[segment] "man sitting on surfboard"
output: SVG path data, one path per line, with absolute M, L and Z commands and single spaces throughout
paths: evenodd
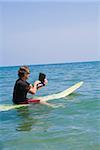
M 16 82 L 14 86 L 13 95 L 13 103 L 16 104 L 24 104 L 35 103 L 39 103 L 44 104 L 50 106 L 54 106 L 46 102 L 40 101 L 42 100 L 34 99 L 28 99 L 27 97 L 27 93 L 35 94 L 40 87 L 42 87 L 48 83 L 46 82 L 48 82 L 46 78 L 45 77 L 43 84 L 42 82 L 38 80 L 34 82 L 34 85 L 31 84 L 27 82 L 27 80 L 29 77 L 30 71 L 28 67 L 27 66 L 23 66 L 19 68 L 18 73 L 18 77 L 19 77 Z

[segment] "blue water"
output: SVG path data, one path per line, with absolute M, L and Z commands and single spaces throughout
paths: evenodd
M 37 79 L 40 71 L 46 73 L 49 82 L 47 86 L 38 91 L 36 95 L 42 96 L 62 91 L 63 90 L 80 81 L 84 81 L 83 87 L 81 87 L 72 94 L 64 98 L 57 100 L 50 101 L 50 103 L 53 103 L 57 105 L 62 104 L 63 107 L 56 108 L 52 108 L 38 104 L 25 107 L 25 108 L 16 109 L 4 112 L 0 112 L 0 150 L 99 150 L 100 148 L 100 62 L 87 62 L 83 63 L 69 63 L 63 64 L 41 65 L 33 65 L 29 66 L 31 71 L 30 77 L 28 81 L 32 83 Z M 0 104 L 12 104 L 12 94 L 14 83 L 17 78 L 17 73 L 18 67 L 0 67 Z M 30 97 L 32 95 L 27 95 Z

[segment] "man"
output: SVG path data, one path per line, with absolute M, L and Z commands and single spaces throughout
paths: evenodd
M 27 66 L 23 66 L 19 68 L 18 73 L 18 77 L 19 77 L 16 82 L 14 86 L 13 95 L 13 103 L 16 104 L 22 104 L 37 103 L 44 104 L 49 106 L 54 107 L 54 105 L 52 105 L 46 102 L 41 101 L 43 100 L 32 99 L 28 99 L 27 97 L 27 93 L 35 94 L 39 88 L 40 88 L 47 84 L 48 80 L 47 82 L 47 79 L 44 79 L 44 83 L 42 85 L 41 81 L 38 80 L 34 82 L 34 85 L 31 84 L 27 82 L 27 80 L 29 77 L 30 71 L 28 67 Z

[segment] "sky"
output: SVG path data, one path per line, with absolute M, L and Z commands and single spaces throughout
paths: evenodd
M 40 0 L 34 1 L 21 0 L 5 1 L 7 0 L 2 1 L 0 0 L 0 66 L 5 66 L 28 65 L 38 64 L 61 63 L 73 62 L 94 61 L 100 61 L 100 41 L 99 43 L 100 37 L 100 2 L 91 0 L 85 1 L 81 1 L 75 0 L 67 1 L 69 0 L 64 1 L 56 0 L 57 1 L 50 0 L 44 1 Z

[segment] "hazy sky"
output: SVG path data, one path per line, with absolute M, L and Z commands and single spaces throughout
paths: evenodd
M 41 0 L 40 2 L 34 2 L 30 1 L 24 2 L 0 2 L 0 66 L 18 65 L 27 64 L 34 64 L 55 63 L 66 62 L 81 61 L 85 61 L 100 60 L 100 20 L 100 2 L 96 1 L 80 2 L 74 0 L 70 2 L 66 1 L 58 2 L 46 2 Z

